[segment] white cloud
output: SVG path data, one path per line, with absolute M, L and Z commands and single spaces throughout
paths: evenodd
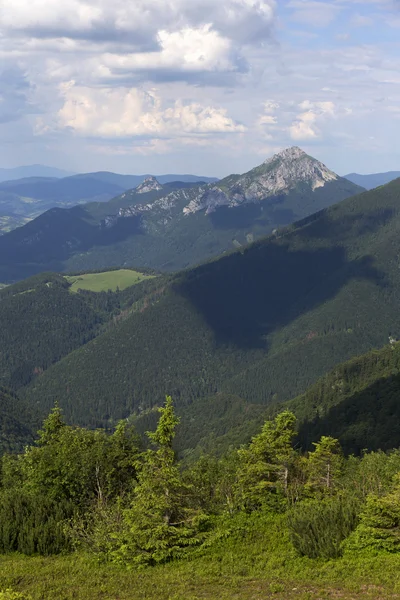
M 33 37 L 87 39 L 115 41 L 119 39 L 130 45 L 140 44 L 147 48 L 149 40 L 156 44 L 158 31 L 164 29 L 170 32 L 212 24 L 213 28 L 225 37 L 250 42 L 261 35 L 266 36 L 273 20 L 276 0 L 225 0 L 221 2 L 210 0 L 136 0 L 132 1 L 120 0 L 59 0 L 2 0 L 0 11 L 1 29 L 18 34 L 28 34 Z
M 295 120 L 289 128 L 291 138 L 296 141 L 304 141 L 317 138 L 321 133 L 317 123 L 326 117 L 331 117 L 335 116 L 335 107 L 334 103 L 330 101 L 318 102 L 312 102 L 308 100 L 305 100 L 298 105 L 302 112 L 298 114 Z
M 211 29 L 211 25 L 206 25 L 197 29 L 187 28 L 171 33 L 163 29 L 157 34 L 160 47 L 159 52 L 120 54 L 105 54 L 102 61 L 102 66 L 108 74 L 114 73 L 118 74 L 137 71 L 154 70 L 193 72 L 216 71 L 229 71 L 236 70 L 236 62 L 231 43 L 228 39 L 223 37 L 217 32 Z
M 226 109 L 190 102 L 186 103 L 180 100 L 175 101 L 172 106 L 164 107 L 161 98 L 156 90 L 145 91 L 135 88 L 130 89 L 88 88 L 75 86 L 73 81 L 61 87 L 61 92 L 64 97 L 64 103 L 57 116 L 53 128 L 68 128 L 77 134 L 89 137 L 114 138 L 150 137 L 155 138 L 172 136 L 177 137 L 194 134 L 236 133 L 245 131 L 245 127 L 228 116 Z M 39 132 L 47 131 L 51 124 L 39 122 Z

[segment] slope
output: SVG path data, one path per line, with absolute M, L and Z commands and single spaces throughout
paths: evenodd
M 34 434 L 40 422 L 37 414 L 26 403 L 4 388 L 0 388 L 0 457 L 6 452 L 22 452 L 24 447 L 33 442 Z
M 299 441 L 305 448 L 309 447 L 314 439 L 318 439 L 322 435 L 331 435 L 340 439 L 342 445 L 346 452 L 360 454 L 364 449 L 387 450 L 400 447 L 400 343 L 393 343 L 379 350 L 375 350 L 340 365 L 314 385 L 302 395 L 288 403 L 288 408 L 295 411 L 300 419 Z
M 75 289 L 74 284 L 80 276 L 65 277 L 50 273 L 41 274 L 0 290 L 0 385 L 16 390 L 30 382 L 34 378 L 39 376 L 51 365 L 77 348 L 85 344 L 106 329 L 116 320 L 121 318 L 143 297 L 147 297 L 152 285 L 152 278 L 138 273 L 125 272 L 121 274 L 117 271 L 106 274 L 93 275 L 92 279 L 100 292 Z M 119 278 L 128 280 L 130 274 L 129 286 L 123 291 L 113 293 L 107 290 L 106 284 L 112 287 Z
M 196 268 L 182 272 L 155 290 L 156 300 L 59 362 L 24 390 L 24 395 L 48 409 L 57 396 L 70 419 L 90 425 L 108 424 L 134 413 L 147 419 L 148 410 L 162 402 L 166 393 L 173 394 L 180 412 L 190 421 L 197 406 L 203 406 L 203 416 L 196 435 L 198 439 L 212 433 L 217 413 L 222 410 L 218 398 L 235 397 L 241 405 L 249 407 L 248 418 L 253 414 L 254 405 L 265 406 L 287 400 L 303 392 L 314 382 L 337 364 L 387 342 L 389 335 L 400 336 L 400 315 L 398 309 L 400 290 L 399 258 L 400 254 L 400 184 L 399 180 L 385 187 L 353 197 L 249 246 Z M 192 448 L 189 434 L 181 447 Z
M 138 187 L 117 197 L 106 203 L 98 202 L 63 210 L 54 208 L 23 227 L 0 237 L 0 281 L 7 282 L 45 270 L 82 270 L 105 269 L 111 266 L 135 266 L 171 271 L 187 267 L 262 237 L 276 229 L 359 192 L 361 188 L 339 177 L 318 161 L 307 155 L 298 148 L 292 148 L 275 156 L 247 174 L 230 176 L 217 184 L 200 185 L 175 183 L 162 185 L 153 178 L 146 180 L 144 188 Z

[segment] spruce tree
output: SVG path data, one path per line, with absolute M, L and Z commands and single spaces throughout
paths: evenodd
M 292 441 L 295 435 L 296 416 L 288 410 L 278 414 L 274 421 L 266 421 L 260 433 L 251 440 L 250 447 L 239 450 L 240 465 L 238 473 L 237 492 L 237 501 L 239 506 L 248 510 L 254 510 L 262 506 L 268 505 L 277 510 L 283 505 L 288 493 L 290 482 L 291 473 L 294 469 L 298 457 L 292 446 Z
M 191 486 L 183 482 L 175 457 L 172 445 L 179 419 L 175 416 L 171 397 L 167 397 L 165 407 L 158 409 L 161 415 L 156 431 L 147 435 L 156 447 L 143 453 L 141 463 L 138 467 L 138 483 L 134 490 L 132 506 L 124 512 L 125 530 L 119 541 L 119 546 L 112 554 L 113 559 L 125 563 L 154 564 L 183 556 L 189 548 L 198 545 L 203 540 L 207 519 L 203 512 L 194 508 L 191 499 Z

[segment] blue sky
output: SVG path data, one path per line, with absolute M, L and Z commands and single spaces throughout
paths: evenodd
M 400 169 L 400 2 L 396 0 L 212 0 L 62 0 L 2 0 L 0 7 L 0 168 L 40 162 L 74 171 L 107 170 L 130 173 L 188 172 L 219 176 L 247 170 L 286 146 L 298 145 L 341 174 L 352 171 L 365 173 Z

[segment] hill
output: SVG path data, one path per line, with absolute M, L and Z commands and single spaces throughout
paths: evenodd
M 148 276 L 131 271 L 122 273 L 115 271 L 111 273 L 77 275 L 72 277 L 65 277 L 50 273 L 41 274 L 0 290 L 0 385 L 16 390 L 30 382 L 32 378 L 37 377 L 51 365 L 92 339 L 107 328 L 107 324 L 146 294 L 146 287 Z M 125 292 L 115 293 L 108 291 L 118 281 L 129 280 L 130 287 Z M 82 287 L 85 291 L 74 293 Z M 79 278 L 84 280 L 80 287 Z M 94 287 L 98 293 L 89 290 Z
M 387 450 L 400 447 L 400 405 L 398 400 L 400 393 L 400 343 L 394 342 L 379 350 L 375 350 L 340 365 L 314 385 L 302 395 L 288 403 L 288 408 L 295 411 L 302 423 L 299 433 L 299 439 L 303 447 L 310 447 L 311 442 L 323 435 L 331 435 L 340 439 L 342 445 L 347 453 L 360 454 L 364 449 Z
M 370 190 L 379 186 L 384 185 L 400 177 L 400 171 L 392 171 L 390 172 L 372 174 L 360 175 L 362 174 L 353 173 L 343 176 L 347 179 L 355 184 L 363 187 L 368 190 Z
M 14 394 L 4 388 L 0 388 L 0 457 L 6 452 L 21 452 L 26 445 L 33 442 L 34 436 L 40 422 L 39 415 L 26 403 L 19 398 Z
M 262 237 L 276 229 L 359 192 L 361 188 L 339 177 L 322 164 L 297 148 L 291 148 L 273 157 L 245 175 L 233 175 L 216 184 L 162 184 L 153 178 L 108 202 L 98 202 L 66 209 L 54 208 L 22 227 L 5 235 L 0 238 L 0 282 L 10 282 L 44 270 L 75 271 L 97 270 L 117 266 L 135 266 L 171 271 L 187 267 Z
M 167 392 L 175 398 L 186 433 L 181 448 L 190 449 L 210 436 L 227 432 L 225 416 L 229 414 L 229 428 L 256 418 L 262 408 L 298 396 L 337 364 L 387 343 L 389 336 L 400 336 L 400 318 L 398 308 L 400 285 L 398 258 L 400 254 L 400 182 L 396 181 L 382 188 L 355 196 L 251 245 L 193 269 L 182 272 L 161 283 L 157 278 L 148 282 L 148 299 L 142 308 L 58 362 L 20 391 L 25 397 L 49 410 L 56 397 L 72 421 L 90 425 L 109 424 L 132 414 L 149 423 L 152 418 L 151 408 L 161 403 Z

